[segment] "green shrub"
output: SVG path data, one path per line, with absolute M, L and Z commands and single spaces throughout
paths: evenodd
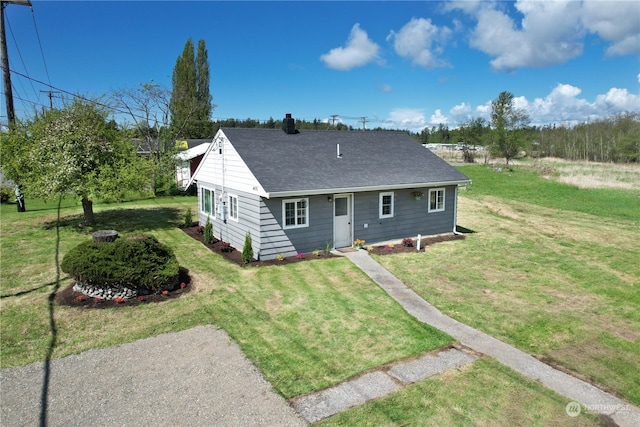
M 191 227 L 192 223 L 193 225 L 193 220 L 191 208 L 187 208 L 183 218 L 184 218 L 184 227 Z
M 206 243 L 213 243 L 214 239 L 213 238 L 213 233 L 212 222 L 211 224 L 210 219 L 207 215 L 207 219 L 203 232 L 203 242 Z
M 15 197 L 15 193 L 14 188 L 10 187 L 12 186 L 3 185 L 0 188 L 0 203 L 8 203 L 11 198 Z
M 253 261 L 254 255 L 252 247 L 252 241 L 251 236 L 249 232 L 246 233 L 246 234 L 242 252 L 242 262 L 246 264 L 247 264 Z
M 85 242 L 70 250 L 64 257 L 61 264 L 61 269 L 78 281 L 94 286 L 125 287 L 155 292 L 172 286 L 178 276 L 179 264 L 172 250 L 152 236 L 141 234 L 118 239 L 114 242 L 97 244 L 92 241 Z

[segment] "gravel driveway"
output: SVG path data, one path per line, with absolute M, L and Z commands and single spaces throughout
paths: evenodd
M 48 394 L 47 426 L 105 426 L 122 425 L 155 426 L 165 425 L 178 426 L 301 426 L 306 425 L 283 398 L 276 394 L 258 370 L 243 354 L 237 344 L 230 339 L 226 332 L 213 326 L 199 326 L 189 330 L 162 335 L 115 347 L 90 351 L 52 361 Z M 0 426 L 34 426 L 40 423 L 44 364 L 36 363 L 27 366 L 0 370 Z

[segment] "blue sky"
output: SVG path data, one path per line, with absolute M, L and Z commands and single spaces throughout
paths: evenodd
M 188 2 L 161 1 L 32 1 L 33 8 L 11 4 L 6 7 L 7 37 L 17 116 L 25 118 L 49 103 L 48 90 L 94 96 L 152 81 L 170 87 L 172 69 L 188 38 L 205 39 L 210 63 L 213 118 L 281 119 L 287 112 L 305 120 L 325 120 L 336 113 L 344 123 L 361 128 L 360 117 L 367 117 L 367 127 L 401 128 L 416 131 L 443 123 L 454 128 L 472 117 L 488 117 L 491 102 L 503 89 L 514 93 L 517 106 L 527 111 L 533 124 L 576 123 L 627 111 L 640 112 L 640 4 L 636 1 L 538 1 L 496 2 L 384 1 Z M 3 95 L 0 121 L 7 121 Z M 54 105 L 60 105 L 59 94 L 54 94 Z

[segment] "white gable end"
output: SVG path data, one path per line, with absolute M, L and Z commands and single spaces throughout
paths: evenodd
M 222 130 L 219 130 L 194 175 L 193 180 L 202 181 L 220 186 L 226 189 L 233 189 L 244 192 L 259 195 L 265 197 L 269 196 L 233 146 L 233 144 L 226 136 Z

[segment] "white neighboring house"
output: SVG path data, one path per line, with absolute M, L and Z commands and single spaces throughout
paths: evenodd
M 211 144 L 210 140 L 186 140 L 190 147 L 187 150 L 181 151 L 176 155 L 176 184 L 178 189 L 185 191 L 193 174 L 197 168 L 205 153 Z

